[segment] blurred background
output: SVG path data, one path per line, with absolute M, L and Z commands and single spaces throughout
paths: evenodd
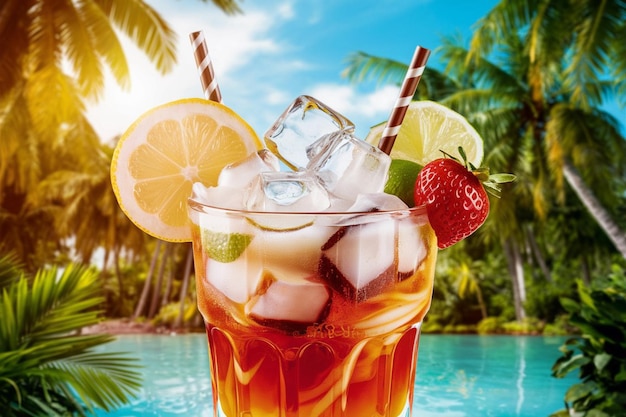
M 493 205 L 486 225 L 466 241 L 440 252 L 434 301 L 423 331 L 435 333 L 581 334 L 601 325 L 582 326 L 572 315 L 597 287 L 623 290 L 626 261 L 626 42 L 626 4 L 620 0 L 390 1 L 307 2 L 292 0 L 271 0 L 260 3 L 231 0 L 89 0 L 85 1 L 5 0 L 0 5 L 0 215 L 0 252 L 3 277 L 30 277 L 37 271 L 79 265 L 97 277 L 88 288 L 100 318 L 129 320 L 172 329 L 194 329 L 201 325 L 196 311 L 190 245 L 160 242 L 138 230 L 119 209 L 110 185 L 109 166 L 115 142 L 133 120 L 152 107 L 178 98 L 203 96 L 188 35 L 197 30 L 204 31 L 225 104 L 244 117 L 261 135 L 297 95 L 309 93 L 354 121 L 360 136 L 388 117 L 416 44 L 433 50 L 415 98 L 439 101 L 467 117 L 485 141 L 485 163 L 495 172 L 515 172 L 517 179 Z M 9 295 L 0 307 L 8 321 Z M 16 280 L 0 280 L 6 289 Z M 613 328 L 622 328 L 617 315 Z

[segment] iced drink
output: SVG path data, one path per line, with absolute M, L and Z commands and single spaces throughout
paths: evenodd
M 192 201 L 193 239 L 196 269 L 198 306 L 205 320 L 209 344 L 215 414 L 221 416 L 409 416 L 411 407 L 420 325 L 430 305 L 437 243 L 423 208 L 363 213 L 291 213 L 267 214 L 214 208 Z M 287 218 L 288 230 L 277 229 L 276 216 Z
M 266 140 L 273 143 L 273 152 L 265 149 L 223 169 L 214 188 L 194 184 L 190 207 L 199 309 L 205 321 L 210 355 L 215 414 L 219 416 L 384 416 L 410 416 L 420 325 L 430 305 L 437 245 L 424 207 L 410 208 L 396 196 L 383 193 L 391 157 L 354 136 L 352 123 L 310 96 L 298 97 L 266 134 Z M 281 170 L 279 159 L 294 169 Z

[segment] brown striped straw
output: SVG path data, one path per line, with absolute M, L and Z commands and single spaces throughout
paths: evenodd
M 222 98 L 218 83 L 215 78 L 213 67 L 204 35 L 202 31 L 198 31 L 188 34 L 193 47 L 195 59 L 204 93 L 206 99 L 218 102 L 222 102 Z
M 394 143 L 399 131 L 407 110 L 416 90 L 418 84 L 424 71 L 428 58 L 430 54 L 430 50 L 417 46 L 401 87 L 399 95 L 385 127 L 377 147 L 387 154 L 390 154 Z

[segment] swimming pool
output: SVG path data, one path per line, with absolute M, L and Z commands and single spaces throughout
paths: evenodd
M 562 380 L 551 377 L 550 368 L 560 353 L 557 348 L 565 341 L 563 337 L 423 335 L 420 343 L 413 416 L 418 417 L 546 417 L 562 407 L 565 390 L 576 381 L 575 377 Z M 134 356 L 139 357 L 143 366 L 144 384 L 140 397 L 124 408 L 109 413 L 97 412 L 97 417 L 133 417 L 160 416 L 211 417 L 211 389 L 205 336 L 201 334 L 174 336 L 150 335 L 122 335 L 114 342 L 104 346 L 100 350 L 133 352 Z

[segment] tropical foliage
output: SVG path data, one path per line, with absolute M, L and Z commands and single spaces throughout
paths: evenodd
M 582 331 L 582 337 L 568 339 L 561 348 L 562 355 L 553 365 L 553 375 L 561 379 L 572 372 L 577 372 L 580 381 L 569 388 L 565 396 L 567 409 L 553 415 L 554 417 L 569 416 L 573 413 L 583 413 L 587 416 L 605 417 L 622 415 L 626 407 L 626 330 L 623 325 L 626 321 L 626 275 L 624 269 L 615 267 L 607 277 L 598 277 L 590 287 L 585 285 L 581 281 L 577 282 L 578 301 L 565 297 L 560 301 L 571 315 L 570 322 Z
M 25 274 L 11 257 L 0 258 L 0 317 L 0 408 L 5 416 L 29 416 L 42 415 L 51 416 L 86 415 L 97 407 L 109 410 L 129 401 L 130 397 L 136 394 L 141 382 L 135 360 L 121 354 L 99 353 L 94 348 L 112 340 L 113 336 L 100 334 L 80 335 L 81 328 L 99 323 L 99 312 L 96 308 L 103 300 L 99 297 L 100 289 L 96 272 L 70 264 L 62 271 L 55 269 L 40 270 L 33 277 Z

